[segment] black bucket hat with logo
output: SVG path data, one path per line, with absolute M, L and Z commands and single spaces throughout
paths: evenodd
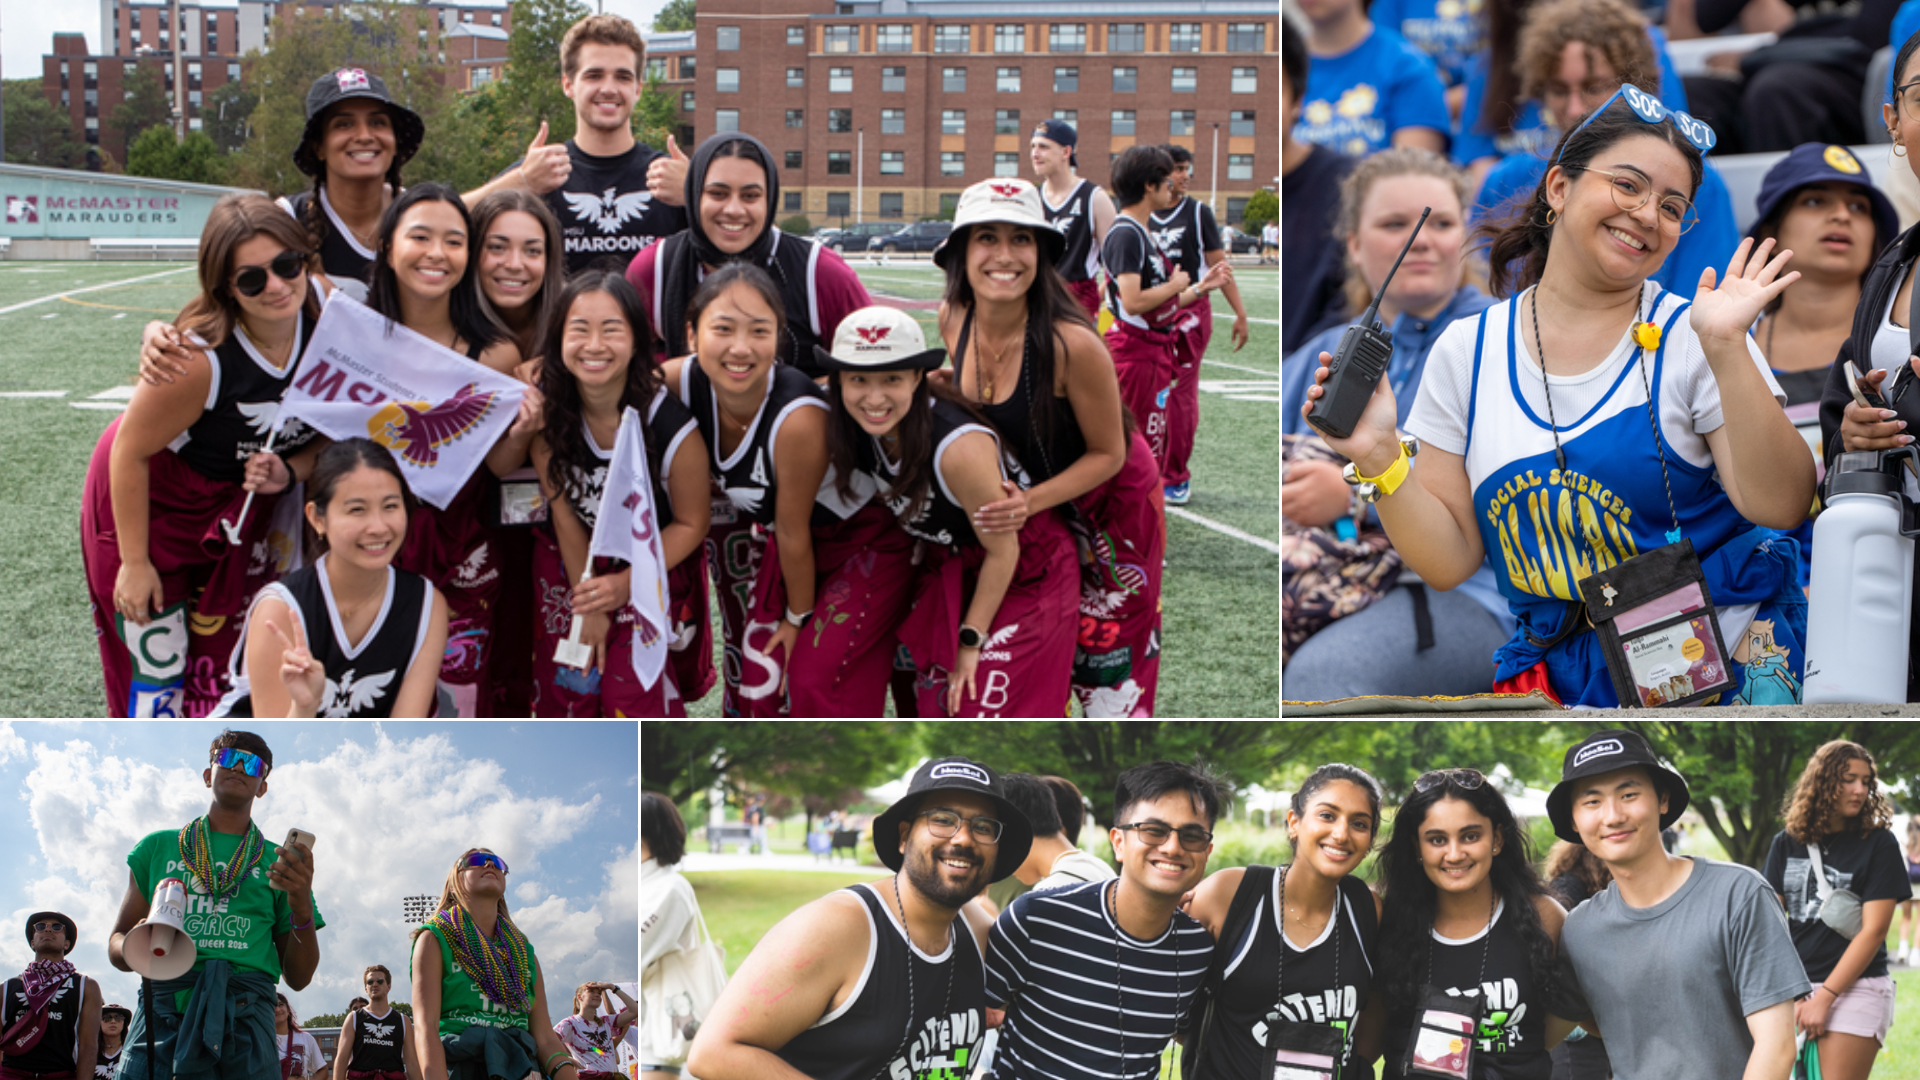
M 321 125 L 327 108 L 342 101 L 358 98 L 376 101 L 384 105 L 391 117 L 395 136 L 395 166 L 403 165 L 417 153 L 424 140 L 424 123 L 418 114 L 394 100 L 380 77 L 357 67 L 343 67 L 320 77 L 312 85 L 306 99 L 306 125 L 293 157 L 297 167 L 308 176 L 319 176 L 324 166 L 313 150 L 321 135 Z
M 873 826 L 875 850 L 884 865 L 897 872 L 905 861 L 899 839 L 899 824 L 912 821 L 922 804 L 922 796 L 935 791 L 961 791 L 983 796 L 995 804 L 995 816 L 1002 822 L 1003 831 L 996 847 L 991 882 L 998 882 L 1012 875 L 1028 856 L 1032 841 L 1032 828 L 1024 813 L 1006 798 L 1000 777 L 991 768 L 958 755 L 928 761 L 915 771 L 906 794 L 875 819 Z
M 1643 766 L 1649 771 L 1659 792 L 1668 798 L 1668 810 L 1660 816 L 1660 826 L 1663 830 L 1677 821 L 1690 803 L 1689 788 L 1684 778 L 1661 763 L 1646 740 L 1637 733 L 1620 729 L 1596 731 L 1568 750 L 1563 760 L 1562 779 L 1547 796 L 1547 810 L 1556 836 L 1573 844 L 1584 843 L 1572 823 L 1571 808 L 1574 789 L 1578 780 L 1632 766 Z

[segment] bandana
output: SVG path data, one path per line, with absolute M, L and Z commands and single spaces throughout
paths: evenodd
M 203 815 L 181 829 L 178 840 L 179 859 L 217 905 L 237 890 L 240 881 L 261 862 L 265 842 L 251 820 L 237 850 L 224 869 L 216 873 L 212 860 L 209 831 Z
M 492 940 L 483 938 L 463 908 L 456 906 L 438 911 L 433 920 L 442 930 L 456 965 L 478 985 L 486 998 L 514 1013 L 526 1012 L 530 1006 L 534 977 L 527 939 L 503 912 L 498 918 Z
M 63 959 L 49 960 L 35 960 L 28 965 L 21 976 L 25 989 L 30 999 L 46 992 L 50 995 L 67 978 L 77 971 L 71 963 Z

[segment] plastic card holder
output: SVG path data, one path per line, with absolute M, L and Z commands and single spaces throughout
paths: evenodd
M 1477 1017 L 1457 1011 L 1464 1001 L 1432 986 L 1423 987 L 1423 1006 L 1411 1032 L 1401 1071 L 1405 1077 L 1439 1078 L 1443 1080 L 1472 1080 L 1475 1038 L 1479 1024 Z
M 1677 707 L 1705 702 L 1732 687 L 1731 674 L 1710 591 L 1690 540 L 1684 540 L 1643 553 L 1580 580 L 1586 612 L 1599 637 L 1617 696 L 1626 707 Z
M 1340 1064 L 1345 1052 L 1344 1036 L 1339 1030 L 1327 1026 L 1286 1020 L 1270 1013 L 1267 1022 L 1267 1057 L 1262 1080 L 1340 1080 Z

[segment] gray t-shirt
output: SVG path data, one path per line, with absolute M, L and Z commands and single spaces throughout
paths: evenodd
M 1806 993 L 1810 989 L 1777 895 L 1758 872 L 1745 866 L 1694 857 L 1692 873 L 1673 895 L 1649 908 L 1626 905 L 1615 883 L 1574 909 L 1566 918 L 1561 944 L 1573 966 L 1578 989 L 1592 1008 L 1618 1080 L 1740 1080 L 1754 1045 L 1744 1017 Z
M 1088 882 L 1110 880 L 1118 876 L 1111 866 L 1094 856 L 1078 849 L 1062 855 L 1052 866 L 1048 875 L 1040 880 L 1031 891 L 1040 892 Z

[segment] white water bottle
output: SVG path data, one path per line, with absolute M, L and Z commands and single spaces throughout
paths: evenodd
M 1906 699 L 1914 549 L 1910 532 L 1903 533 L 1903 518 L 1912 509 L 1902 490 L 1901 459 L 1908 455 L 1904 450 L 1842 453 L 1827 479 L 1828 493 L 1814 530 L 1803 697 L 1804 704 L 1863 703 L 1904 703 Z

